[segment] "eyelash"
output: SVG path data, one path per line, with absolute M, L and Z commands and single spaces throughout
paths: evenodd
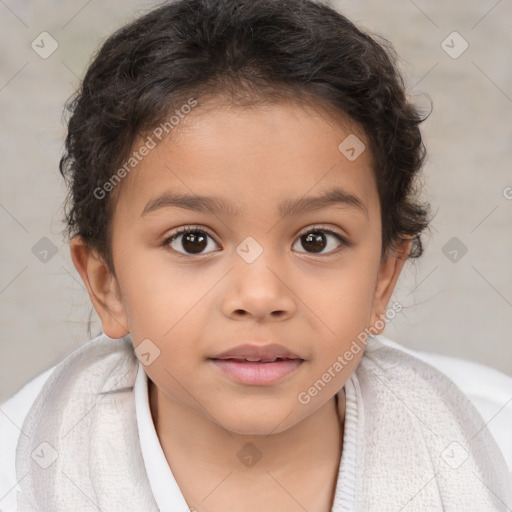
M 201 226 L 190 225 L 181 228 L 164 240 L 163 245 L 165 248 L 182 257 L 191 257 L 195 256 L 199 257 L 203 255 L 184 254 L 169 247 L 169 244 L 181 235 L 191 233 L 203 232 L 215 241 L 215 239 L 208 229 Z M 348 241 L 338 233 L 320 225 L 314 225 L 302 231 L 298 234 L 297 239 L 304 235 L 311 232 L 318 232 L 318 231 L 332 235 L 340 242 L 341 246 L 347 247 L 350 245 Z M 325 254 L 316 254 L 320 256 L 327 256 L 335 253 L 336 249 Z M 315 253 L 304 252 L 306 254 L 315 255 Z

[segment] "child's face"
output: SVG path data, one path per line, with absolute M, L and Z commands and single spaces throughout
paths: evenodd
M 175 130 L 173 138 L 159 143 L 125 179 L 113 218 L 113 259 L 118 280 L 97 271 L 93 299 L 107 335 L 118 338 L 130 332 L 136 347 L 145 339 L 152 359 L 159 350 L 160 354 L 145 370 L 156 386 L 169 399 L 234 432 L 253 434 L 284 431 L 322 406 L 344 385 L 363 355 L 362 349 L 339 371 L 332 368 L 365 328 L 371 327 L 385 310 L 403 262 L 391 256 L 381 264 L 381 221 L 378 195 L 368 149 L 352 162 L 337 147 L 351 133 L 296 105 L 282 104 L 250 110 L 218 108 L 203 116 L 193 111 Z M 294 371 L 272 384 L 256 385 L 239 382 L 222 371 L 209 359 L 238 345 L 279 343 L 304 360 Z M 166 205 L 165 199 L 143 214 L 155 199 L 166 194 L 217 197 L 240 213 L 179 208 Z M 362 206 L 345 201 L 284 216 L 277 206 L 284 202 L 304 201 L 336 189 L 356 197 Z M 195 244 L 182 235 L 166 245 L 165 241 L 179 228 L 192 225 L 201 231 Z M 307 391 L 331 368 L 331 379 L 324 378 L 323 390 L 312 394 Z M 330 229 L 347 240 L 347 247 L 331 234 L 313 236 L 322 229 Z M 356 135 L 366 143 L 362 133 Z

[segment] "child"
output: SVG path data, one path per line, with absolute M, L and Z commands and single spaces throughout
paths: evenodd
M 104 333 L 71 354 L 53 370 L 26 417 L 16 452 L 18 510 L 87 511 L 354 511 L 474 511 L 510 510 L 512 491 L 505 460 L 478 412 L 452 381 L 427 364 L 380 341 L 383 327 L 402 307 L 389 301 L 405 261 L 422 255 L 421 234 L 428 225 L 428 208 L 415 200 L 414 184 L 426 156 L 419 129 L 422 119 L 407 100 L 391 46 L 364 33 L 328 5 L 311 0 L 182 0 L 165 4 L 121 29 L 107 40 L 91 64 L 73 101 L 61 171 L 70 185 L 68 223 L 72 258 L 102 323 Z

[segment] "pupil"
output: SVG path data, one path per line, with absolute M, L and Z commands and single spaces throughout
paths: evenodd
M 325 247 L 325 235 L 321 232 L 313 232 L 304 235 L 301 237 L 303 246 L 304 248 L 309 249 L 313 252 L 321 252 Z M 322 246 L 315 245 L 315 242 L 322 242 Z
M 207 244 L 206 240 L 206 236 L 200 234 L 194 233 L 186 233 L 182 240 L 182 244 L 184 249 L 189 252 L 195 253 L 199 253 L 205 249 Z M 186 245 L 189 244 L 189 246 Z

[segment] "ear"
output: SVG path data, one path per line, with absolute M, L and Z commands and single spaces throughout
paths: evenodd
M 120 338 L 129 333 L 125 310 L 117 280 L 101 257 L 98 256 L 97 252 L 88 248 L 80 236 L 75 236 L 70 243 L 70 251 L 72 260 L 86 287 L 94 307 L 101 320 L 104 334 L 112 338 Z
M 377 321 L 385 315 L 386 309 L 395 287 L 397 281 L 412 246 L 412 240 L 408 240 L 397 243 L 392 251 L 391 249 L 385 259 L 381 261 L 372 303 L 372 309 L 370 319 L 370 324 L 373 330 L 377 330 L 379 334 L 384 330 L 385 324 L 380 329 L 376 327 Z M 380 324 L 384 323 L 381 320 Z

